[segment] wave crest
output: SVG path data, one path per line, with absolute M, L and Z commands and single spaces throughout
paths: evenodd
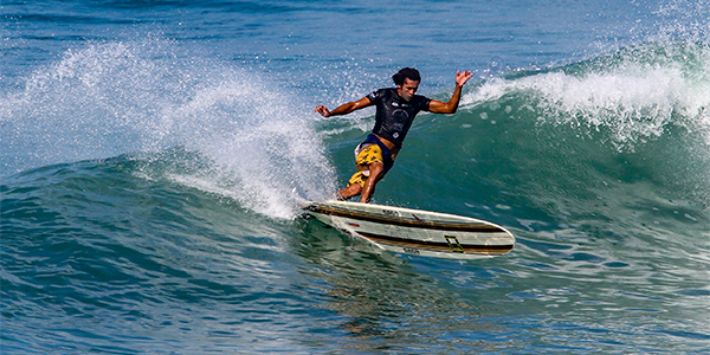
M 609 132 L 612 143 L 619 149 L 632 149 L 638 143 L 654 137 L 660 137 L 672 124 L 704 135 L 704 143 L 710 146 L 710 46 L 701 45 L 683 46 L 672 51 L 667 51 L 652 44 L 640 49 L 632 48 L 608 57 L 603 57 L 517 78 L 500 78 L 492 79 L 464 98 L 464 104 L 473 105 L 500 100 L 504 95 L 524 95 L 529 103 L 522 108 L 535 115 L 537 121 L 543 124 L 568 125 L 576 127 L 586 127 L 595 131 L 604 130 Z

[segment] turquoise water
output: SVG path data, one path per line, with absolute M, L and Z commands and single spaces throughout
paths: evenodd
M 0 297 L 0 352 L 5 353 L 607 353 L 704 353 L 710 349 L 710 271 L 710 69 L 709 4 L 705 1 L 640 1 L 628 3 L 526 2 L 282 2 L 50 2 L 0 4 Z M 444 100 L 450 94 L 455 70 L 469 68 L 477 75 L 465 89 L 459 112 L 452 116 L 419 115 L 394 168 L 378 187 L 375 202 L 467 215 L 504 225 L 518 237 L 515 251 L 505 256 L 465 262 L 385 253 L 299 215 L 298 201 L 330 197 L 352 172 L 352 149 L 373 125 L 373 110 L 326 120 L 311 111 L 316 104 L 336 105 L 389 85 L 388 77 L 402 66 L 418 66 L 424 78 L 419 93 Z

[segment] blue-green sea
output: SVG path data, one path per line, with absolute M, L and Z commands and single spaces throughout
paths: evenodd
M 710 352 L 710 7 L 709 1 L 368 1 L 0 1 L 0 354 L 214 354 L 472 354 L 617 353 L 698 354 Z M 389 76 L 405 65 L 418 68 L 423 75 L 418 94 L 448 101 L 457 70 L 472 70 L 475 76 L 465 87 L 458 113 L 450 115 L 419 114 L 393 169 L 378 186 L 373 202 L 464 215 L 504 225 L 517 236 L 516 248 L 506 256 L 460 261 L 388 253 L 300 215 L 301 201 L 329 199 L 354 171 L 353 150 L 375 124 L 373 108 L 326 120 L 312 110 L 320 103 L 331 108 L 392 84 Z

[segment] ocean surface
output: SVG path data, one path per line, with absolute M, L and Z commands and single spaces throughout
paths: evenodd
M 540 353 L 710 353 L 710 1 L 697 1 L 209 1 L 1 1 L 0 8 L 0 353 L 200 354 L 205 353 L 373 354 Z M 516 234 L 517 247 L 507 255 L 464 262 L 383 252 L 315 221 L 300 217 L 299 202 L 330 198 L 354 170 L 352 150 L 374 125 L 373 108 L 326 120 L 312 111 L 318 103 L 333 107 L 391 85 L 390 76 L 404 65 L 419 68 L 423 78 L 419 94 L 446 101 L 453 90 L 455 70 L 471 69 L 475 75 L 466 87 L 456 115 L 419 114 L 393 169 L 378 187 L 374 202 L 458 214 L 494 221 Z

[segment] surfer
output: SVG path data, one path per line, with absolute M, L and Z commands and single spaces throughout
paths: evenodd
M 407 67 L 400 70 L 392 76 L 396 88 L 385 88 L 377 90 L 356 101 L 348 102 L 337 107 L 331 111 L 324 105 L 317 105 L 314 111 L 325 117 L 344 115 L 374 105 L 376 106 L 375 125 L 372 131 L 363 142 L 358 145 L 355 150 L 355 163 L 357 171 L 349 180 L 345 188 L 338 190 L 337 195 L 338 200 L 346 200 L 359 195 L 361 203 L 368 203 L 373 194 L 376 185 L 391 168 L 398 153 L 416 115 L 420 110 L 441 114 L 451 114 L 456 112 L 459 104 L 462 88 L 472 76 L 471 71 L 457 71 L 455 78 L 456 85 L 452 95 L 448 102 L 435 100 L 416 94 L 421 80 L 420 74 L 416 69 Z

